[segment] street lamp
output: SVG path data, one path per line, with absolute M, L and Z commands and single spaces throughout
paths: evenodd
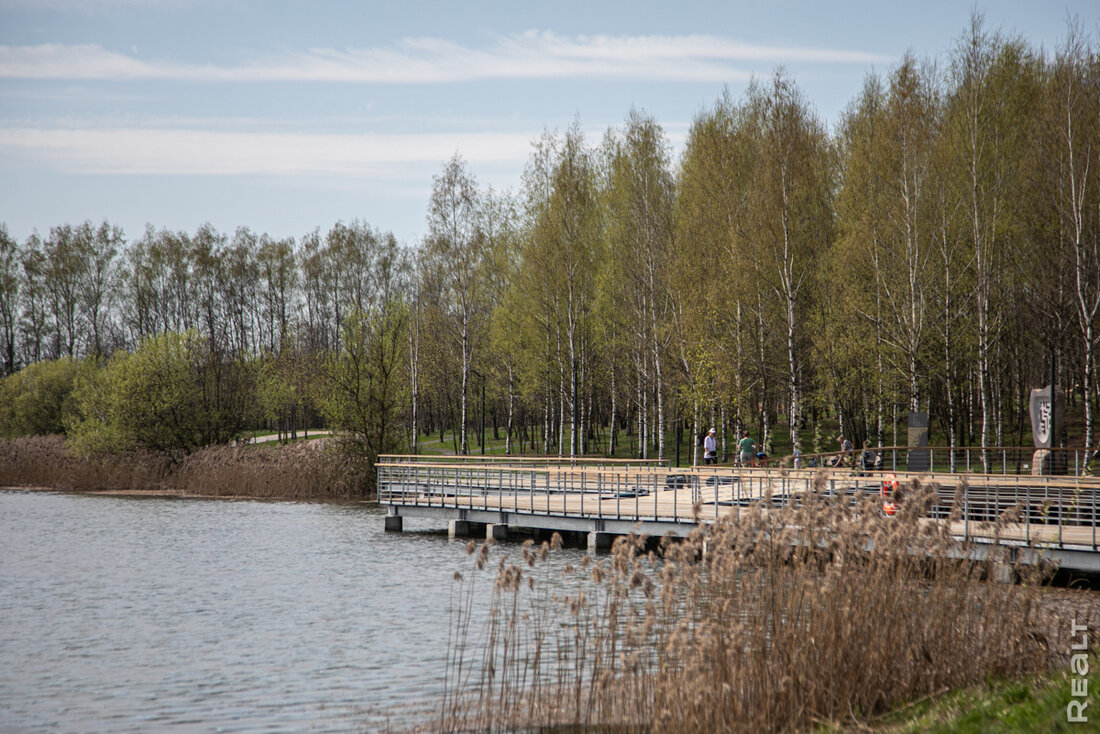
M 470 372 L 480 379 L 481 383 L 480 405 L 480 425 L 479 438 L 481 449 L 481 454 L 485 455 L 486 451 L 485 446 L 485 376 L 478 371 L 471 368 Z

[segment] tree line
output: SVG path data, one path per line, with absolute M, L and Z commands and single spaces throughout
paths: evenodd
M 579 123 L 534 141 L 518 192 L 483 187 L 458 153 L 434 177 L 424 240 L 407 245 L 359 220 L 282 241 L 242 228 L 230 235 L 205 224 L 192 234 L 152 228 L 133 240 L 109 223 L 59 226 L 18 244 L 0 227 L 0 357 L 5 375 L 5 433 L 64 431 L 89 448 L 181 448 L 220 441 L 263 421 L 289 429 L 319 420 L 357 436 L 364 453 L 420 449 L 423 440 L 454 430 L 453 450 L 470 452 L 472 425 L 487 420 L 511 453 L 621 454 L 624 429 L 638 457 L 669 457 L 667 441 L 717 425 L 723 437 L 749 427 L 766 447 L 805 442 L 804 450 L 822 450 L 820 424 L 881 444 L 898 444 L 897 427 L 908 411 L 927 411 L 944 442 L 951 446 L 1020 444 L 1028 442 L 1027 391 L 1048 383 L 1052 359 L 1075 421 L 1066 441 L 1093 448 L 1100 397 L 1096 377 L 1100 283 L 1100 60 L 1092 41 L 1073 24 L 1053 54 L 987 29 L 978 15 L 948 55 L 936 61 L 907 56 L 885 74 L 871 73 L 834 130 L 828 130 L 786 73 L 752 83 L 739 100 L 726 93 L 693 120 L 682 156 L 675 161 L 667 135 L 655 118 L 636 110 L 598 141 L 587 140 Z

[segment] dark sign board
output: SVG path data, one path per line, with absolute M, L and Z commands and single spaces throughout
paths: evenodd
M 930 451 L 926 449 L 918 450 L 928 446 L 929 428 L 928 412 L 910 412 L 908 419 L 908 446 L 911 447 L 907 453 L 907 472 L 928 472 L 931 467 L 931 458 Z

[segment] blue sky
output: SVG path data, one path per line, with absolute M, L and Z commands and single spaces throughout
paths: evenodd
M 987 29 L 1022 35 L 1035 47 L 1054 50 L 1065 36 L 1067 18 L 1075 17 L 1094 40 L 1100 27 L 1100 3 L 1095 0 L 888 3 L 881 1 L 629 2 L 345 2 L 271 0 L 0 0 L 0 220 L 18 240 L 63 223 L 108 220 L 138 238 L 146 224 L 191 232 L 205 221 L 230 234 L 239 225 L 277 237 L 298 237 L 318 226 L 324 233 L 338 220 L 359 219 L 411 243 L 424 235 L 432 178 L 455 151 L 460 152 L 481 184 L 516 189 L 532 142 L 545 130 L 563 130 L 577 118 L 594 145 L 608 127 L 621 125 L 632 106 L 647 111 L 663 125 L 678 152 L 693 118 L 728 89 L 738 99 L 751 78 L 768 78 L 781 66 L 794 78 L 821 119 L 832 127 L 872 70 L 887 72 L 905 51 L 941 62 L 967 28 L 972 7 L 984 13 Z

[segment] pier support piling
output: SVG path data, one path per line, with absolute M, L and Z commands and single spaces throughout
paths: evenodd
M 614 542 L 615 534 L 603 532 L 589 532 L 587 536 L 587 546 L 590 551 L 603 551 L 610 550 Z
M 387 532 L 402 532 L 403 528 L 403 518 L 398 515 L 389 515 L 385 517 L 384 524 L 384 530 Z
M 469 521 L 464 520 L 449 520 L 448 535 L 449 539 L 464 538 L 469 537 L 471 529 Z
M 494 523 L 486 524 L 486 540 L 498 540 L 496 541 L 506 540 L 508 536 L 508 526 L 504 524 Z

